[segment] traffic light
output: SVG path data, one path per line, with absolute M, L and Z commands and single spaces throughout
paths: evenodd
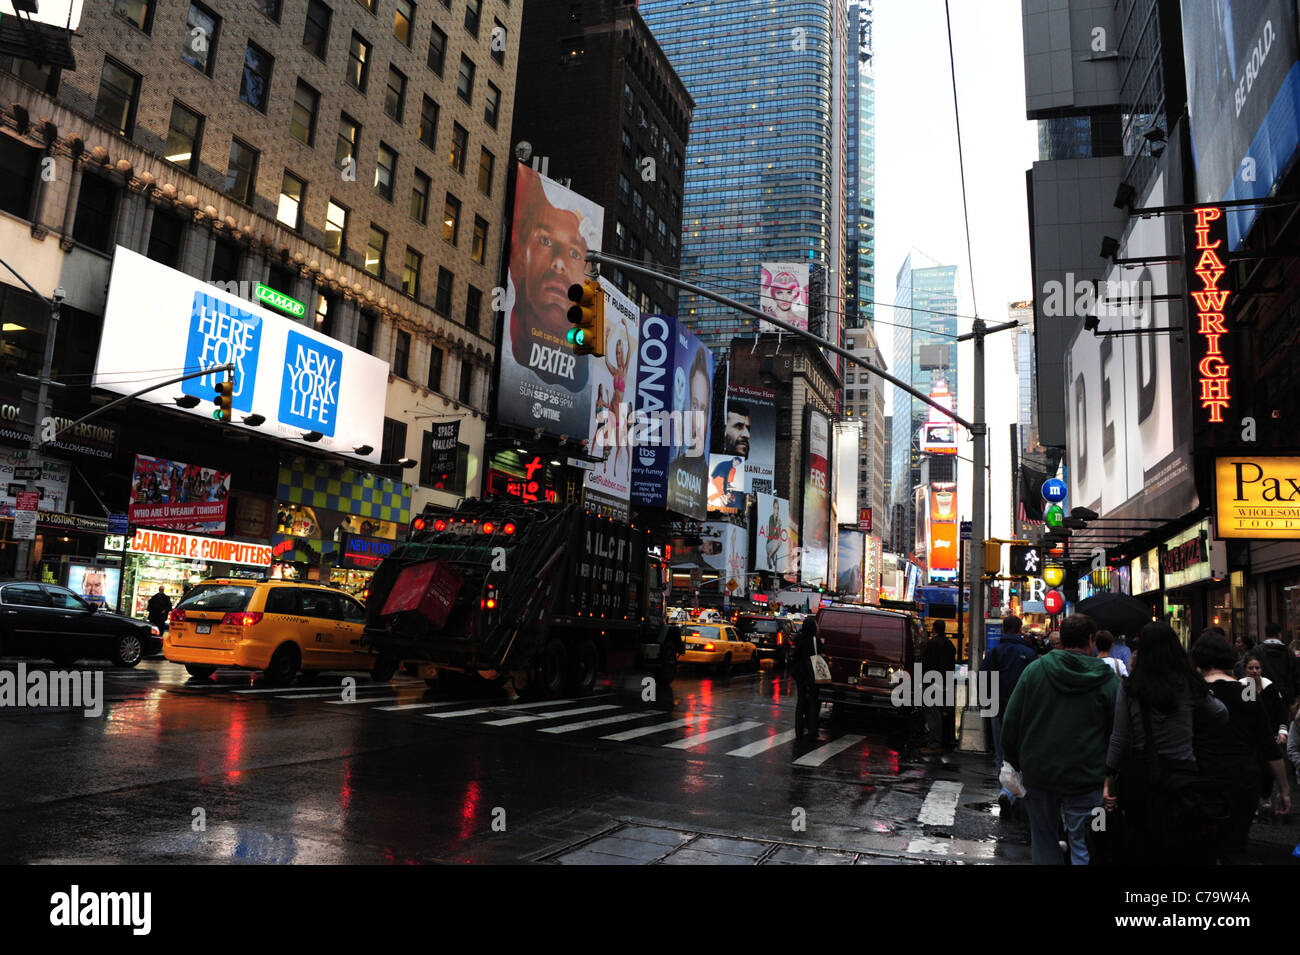
M 575 304 L 568 310 L 567 317 L 574 326 L 567 333 L 566 340 L 577 354 L 604 356 L 604 294 L 597 279 L 586 279 L 583 283 L 570 286 L 567 297 Z
M 216 385 L 214 401 L 216 408 L 213 414 L 214 419 L 228 423 L 232 421 L 233 415 L 233 395 L 234 385 L 232 372 L 227 372 L 225 379 Z
M 1000 572 L 1001 562 L 1001 541 L 993 540 L 985 540 L 983 545 L 984 549 L 984 559 L 985 575 L 995 576 Z

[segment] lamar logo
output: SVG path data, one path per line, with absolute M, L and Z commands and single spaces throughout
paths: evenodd
M 262 318 L 237 306 L 200 291 L 194 294 L 186 356 L 186 368 L 197 369 L 228 363 L 235 364 L 234 379 L 233 410 L 251 412 L 255 387 L 262 326 Z M 182 392 L 212 402 L 218 375 L 209 375 L 181 382 Z
M 289 331 L 287 341 L 281 392 L 279 419 L 282 423 L 294 425 L 332 437 L 335 433 L 341 381 L 342 351 L 294 331 Z

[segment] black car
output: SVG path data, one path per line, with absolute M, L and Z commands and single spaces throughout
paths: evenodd
M 743 638 L 756 645 L 759 658 L 772 658 L 776 666 L 784 667 L 788 665 L 793 655 L 796 629 L 791 621 L 771 615 L 748 613 L 739 613 L 736 618 L 736 625 Z
M 53 660 L 56 664 L 66 666 L 80 659 L 107 659 L 122 667 L 135 667 L 143 657 L 162 653 L 162 640 L 157 629 L 148 623 L 103 610 L 64 587 L 30 581 L 0 581 L 0 655 Z

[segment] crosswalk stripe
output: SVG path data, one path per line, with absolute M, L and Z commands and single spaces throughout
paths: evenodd
M 622 708 L 613 704 L 607 704 L 542 714 L 528 714 L 491 721 L 485 721 L 482 725 L 493 726 L 507 726 L 560 718 L 572 715 L 576 715 Z
M 371 696 L 371 697 L 360 698 L 353 700 L 338 700 L 332 701 L 330 705 L 355 705 L 372 703 L 377 702 L 381 702 L 383 698 Z M 393 691 L 393 698 L 396 699 L 398 695 L 396 691 Z M 329 695 L 338 695 L 337 693 Z
M 825 744 L 793 761 L 793 765 L 812 767 L 820 766 L 832 757 L 850 748 L 865 739 L 865 736 L 849 734 Z
M 472 708 L 469 709 L 439 713 L 435 713 L 423 714 L 429 718 L 448 718 L 482 714 L 492 712 L 491 708 Z
M 750 758 L 756 755 L 793 741 L 796 736 L 796 731 L 792 729 L 768 738 L 759 740 L 729 752 L 725 755 L 743 758 Z
M 474 700 L 465 700 L 461 701 L 439 701 L 414 703 L 376 707 L 375 709 L 379 711 L 402 711 L 416 709 L 426 709 L 439 706 L 462 705 L 469 703 L 478 702 Z
M 923 824 L 947 826 L 953 824 L 962 784 L 950 781 L 938 780 L 933 783 L 925 798 L 918 815 L 918 821 Z
M 294 694 L 320 691 L 325 688 L 318 686 L 301 686 L 297 687 L 267 687 L 236 689 L 230 691 L 239 694 L 260 694 L 269 693 Z M 355 689 L 360 692 L 390 691 L 391 687 L 385 685 L 371 684 L 358 684 Z M 337 688 L 342 690 L 342 684 Z
M 664 744 L 664 748 L 681 749 L 687 749 L 700 746 L 712 740 L 730 735 L 763 725 L 759 722 L 753 721 L 745 721 L 736 725 L 712 730 L 670 743 Z
M 612 716 L 587 720 L 561 726 L 542 728 L 538 732 L 553 734 L 563 734 L 593 727 L 640 719 L 652 715 L 658 715 L 655 710 L 620 714 Z
M 688 717 L 672 720 L 667 722 L 617 733 L 601 737 L 602 740 L 625 741 L 667 730 L 684 727 L 694 722 L 696 717 Z

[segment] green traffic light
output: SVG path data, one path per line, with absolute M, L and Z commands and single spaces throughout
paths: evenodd
M 223 419 L 223 415 L 222 411 L 218 407 L 213 413 L 213 418 L 219 421 Z
M 570 346 L 581 347 L 585 345 L 585 334 L 583 329 L 575 327 L 570 329 L 567 333 L 566 338 Z

